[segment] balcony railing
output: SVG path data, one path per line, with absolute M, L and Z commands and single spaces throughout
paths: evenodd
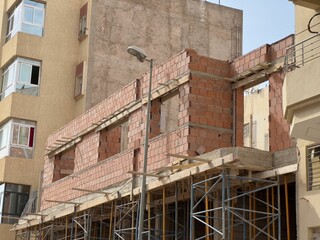
M 320 33 L 318 33 L 290 47 L 286 50 L 286 53 L 284 67 L 286 72 L 289 72 L 301 67 L 310 62 L 320 57 Z

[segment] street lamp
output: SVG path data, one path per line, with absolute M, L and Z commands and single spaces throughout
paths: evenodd
M 148 153 L 149 136 L 150 120 L 151 97 L 152 76 L 153 60 L 154 59 L 148 59 L 143 49 L 141 49 L 135 46 L 131 46 L 127 48 L 127 52 L 132 55 L 136 57 L 138 61 L 142 62 L 146 61 L 150 63 L 150 74 L 148 88 L 147 110 L 146 119 L 145 137 L 144 146 L 143 170 L 143 172 L 141 186 L 141 196 L 140 200 L 139 217 L 138 232 L 138 236 L 137 240 L 142 240 L 143 229 L 144 221 L 144 211 L 146 207 L 146 175 L 147 171 Z

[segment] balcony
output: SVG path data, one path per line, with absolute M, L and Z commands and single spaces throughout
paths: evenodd
M 6 156 L 7 157 L 0 158 L 0 182 L 5 182 L 21 184 L 27 185 L 31 185 L 35 183 L 38 179 L 38 177 L 35 177 L 34 173 L 36 168 L 35 164 L 38 164 L 34 160 L 14 157 Z
M 316 34 L 298 43 L 287 49 L 284 67 L 286 74 L 283 87 L 283 106 L 285 117 L 291 125 L 291 136 L 293 137 L 315 142 L 320 142 L 320 83 L 319 79 L 320 73 L 320 34 Z
M 296 5 L 297 5 L 313 9 L 315 9 L 315 10 L 320 8 L 320 4 L 319 0 L 288 0 L 291 1 Z
M 34 96 L 21 94 L 19 93 L 14 92 L 0 102 L 0 123 L 10 118 L 28 119 L 32 119 L 34 120 L 38 119 L 39 115 L 39 111 L 32 111 L 29 109 L 40 109 L 42 98 L 38 96 Z

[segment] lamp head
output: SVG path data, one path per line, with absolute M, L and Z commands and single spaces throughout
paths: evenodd
M 140 62 L 144 62 L 146 60 L 147 56 L 145 54 L 144 50 L 135 46 L 131 46 L 127 48 L 127 52 L 132 55 L 136 57 Z

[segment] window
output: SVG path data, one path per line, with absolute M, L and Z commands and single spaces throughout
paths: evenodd
M 128 128 L 129 124 L 127 118 L 123 118 L 125 119 L 122 119 L 118 122 L 100 131 L 99 143 L 98 152 L 98 161 L 101 161 L 113 156 L 123 151 L 127 150 L 128 146 Z
M 310 146 L 308 146 L 306 151 L 307 155 L 306 157 L 307 159 L 307 174 L 308 190 L 320 190 L 320 144 L 316 145 Z
M 76 69 L 75 86 L 74 97 L 77 98 L 78 98 L 83 95 L 83 76 L 84 66 L 84 62 L 83 62 L 78 65 L 77 65 Z
M 79 40 L 83 39 L 86 35 L 87 37 L 87 15 L 88 3 L 87 3 L 80 9 L 80 13 L 79 28 Z
M 3 126 L 0 126 L 0 142 L 1 146 L 0 151 L 0 158 L 7 156 L 27 158 L 33 158 L 33 149 L 35 141 L 35 123 L 31 121 L 22 120 L 18 119 L 12 119 Z
M 26 147 L 33 147 L 34 133 L 34 129 L 36 128 L 27 125 L 23 125 L 15 123 L 13 125 L 12 144 L 14 145 Z
M 59 154 L 54 157 L 54 164 L 53 179 L 52 181 L 54 182 L 67 176 L 73 173 L 74 172 L 75 162 L 74 163 L 75 155 L 75 147 L 68 149 L 65 151 Z
M 177 129 L 178 127 L 179 104 L 179 96 L 177 91 L 175 91 L 161 98 L 160 115 L 160 133 L 168 133 L 173 131 Z
M 18 58 L 12 62 L 8 67 L 4 68 L 1 83 L 1 89 L 0 100 L 2 100 L 13 92 L 18 92 L 23 94 L 37 96 L 39 93 L 40 71 L 40 62 L 36 61 L 32 61 L 27 59 L 22 58 Z
M 8 41 L 10 39 L 18 32 L 22 32 L 38 36 L 42 36 L 43 34 L 44 21 L 45 9 L 45 4 L 30 0 L 22 0 L 20 4 L 15 7 L 15 9 L 8 13 L 8 23 L 6 40 Z
M 5 148 L 7 145 L 8 131 L 8 127 L 2 127 L 4 128 L 0 129 L 0 150 Z
M 0 223 L 6 223 L 10 224 L 17 223 L 18 221 L 17 217 L 20 217 L 21 213 L 22 213 L 25 206 L 28 201 L 30 189 L 30 186 L 21 185 L 15 184 L 4 183 L 0 185 Z

